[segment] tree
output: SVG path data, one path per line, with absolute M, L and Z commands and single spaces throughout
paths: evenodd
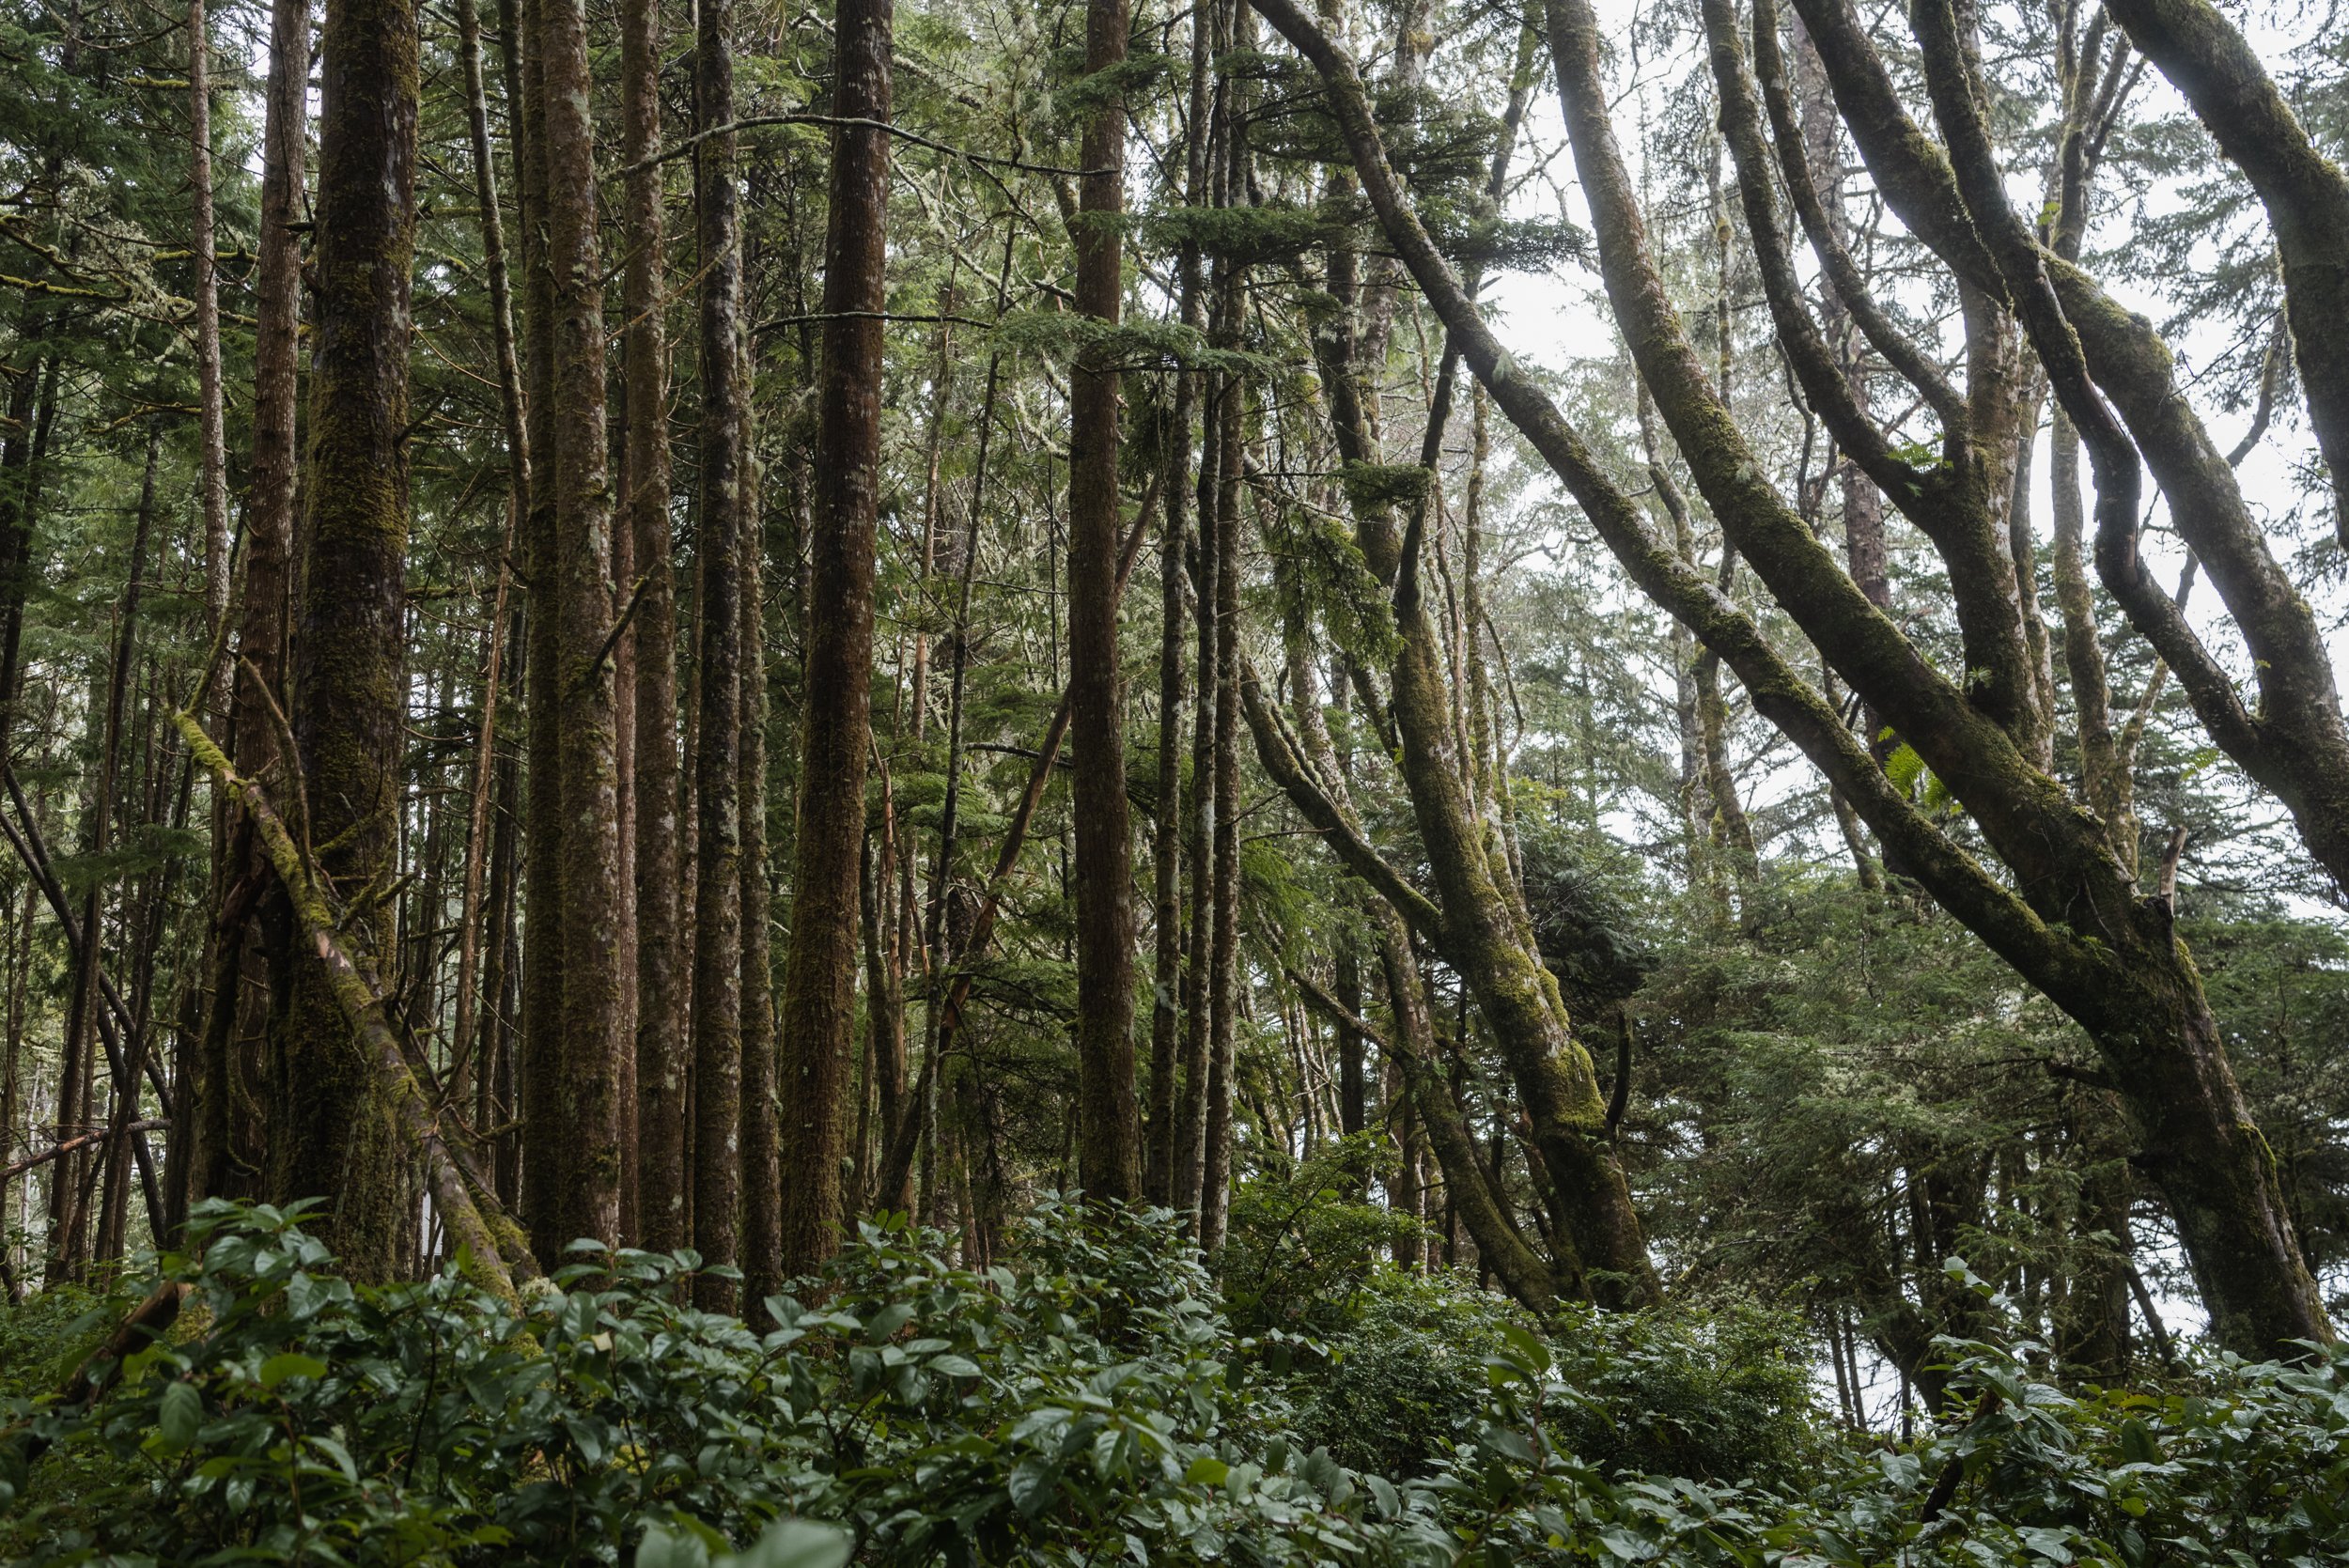
M 799 1272 L 832 1255 L 844 1219 L 840 1157 L 854 1010 L 859 853 L 863 831 L 881 409 L 889 144 L 893 0 L 839 0 L 836 13 L 834 116 L 845 123 L 835 132 L 824 272 L 822 360 L 817 389 L 816 481 L 805 662 L 807 695 L 803 712 L 792 918 L 780 1030 L 785 1054 L 781 1087 L 786 1121 L 784 1262 Z
M 1071 384 L 1069 596 L 1072 732 L 1076 761 L 1076 880 L 1081 1138 L 1080 1182 L 1096 1198 L 1129 1203 L 1141 1196 L 1141 1133 L 1134 1092 L 1133 1012 L 1133 877 L 1126 785 L 1117 603 L 1120 534 L 1118 380 L 1111 338 L 1079 355 Z M 1122 92 L 1104 90 L 1083 135 L 1083 187 L 1074 228 L 1079 310 L 1109 328 L 1117 325 L 1123 291 L 1123 251 L 1115 225 L 1123 210 L 1125 106 Z M 1087 70 L 1098 82 L 1111 83 L 1126 57 L 1128 21 L 1123 0 L 1093 0 L 1087 10 Z
M 290 675 L 291 723 L 303 787 L 303 827 L 319 867 L 379 946 L 385 931 L 381 893 L 392 879 L 405 674 L 404 583 L 409 528 L 408 372 L 419 48 L 416 13 L 407 0 L 337 0 L 328 8 L 321 42 L 316 268 L 332 285 L 317 301 L 313 323 L 307 535 Z M 298 963 L 289 933 L 272 956 L 272 1056 L 270 1189 L 277 1199 L 333 1198 L 328 1232 L 345 1261 L 363 1279 L 392 1275 L 404 1228 L 397 1141 L 340 1010 L 314 970 Z

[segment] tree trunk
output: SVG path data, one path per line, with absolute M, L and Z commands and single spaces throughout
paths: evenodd
M 741 543 L 740 774 L 741 1073 L 742 1261 L 746 1314 L 754 1318 L 784 1282 L 780 1118 L 767 825 L 769 700 L 764 641 L 763 547 L 754 482 Z
M 1130 1203 L 1141 1197 L 1139 1113 L 1134 1095 L 1132 873 L 1119 665 L 1117 566 L 1121 539 L 1119 399 L 1114 350 L 1106 345 L 1081 352 L 1072 372 L 1069 500 L 1069 641 L 1076 845 L 1077 1034 L 1083 1134 L 1079 1156 L 1079 1184 L 1093 1198 Z M 1123 94 L 1112 92 L 1096 106 L 1082 140 L 1083 183 L 1074 234 L 1078 310 L 1108 328 L 1119 320 L 1122 293 L 1123 155 L 1126 130 Z M 1128 21 L 1125 0 L 1091 0 L 1087 16 L 1087 70 L 1095 75 L 1118 70 L 1126 58 Z
M 566 818 L 562 795 L 562 574 L 556 529 L 555 308 L 549 242 L 544 60 L 538 42 L 546 0 L 519 0 L 519 19 L 508 15 L 509 59 L 519 60 L 522 113 L 513 117 L 523 252 L 527 448 L 537 459 L 522 532 L 529 581 L 527 706 L 527 819 L 522 864 L 527 872 L 522 962 L 522 1031 L 518 1076 L 523 1128 L 521 1149 L 521 1208 L 535 1252 L 557 1259 L 570 1237 L 565 1231 L 567 1172 L 563 1132 L 565 1032 L 563 854 Z
M 380 892 L 393 875 L 405 706 L 404 568 L 409 531 L 407 371 L 420 45 L 413 0 L 333 0 L 322 36 L 316 271 L 319 278 L 313 351 L 308 538 L 292 675 L 292 726 L 307 793 L 307 839 L 372 948 L 385 947 Z M 272 1189 L 276 1198 L 327 1197 L 319 1229 L 357 1280 L 383 1279 L 392 1272 L 405 1216 L 396 1206 L 397 1154 L 384 1107 L 327 986 L 286 945 L 272 958 L 276 1093 L 271 1137 Z
M 301 220 L 306 155 L 310 0 L 273 0 L 264 127 L 250 470 L 244 515 L 243 578 L 236 645 L 239 661 L 231 679 L 233 753 L 252 777 L 276 776 L 284 767 L 277 716 L 285 707 L 288 618 L 297 499 L 298 356 L 302 304 L 300 241 L 292 226 Z M 232 993 L 244 970 L 245 922 L 216 931 L 217 1022 L 206 1027 L 192 1101 L 197 1126 L 177 1144 L 190 1153 L 186 1176 L 190 1198 L 247 1196 L 233 1156 L 238 1055 L 235 1045 L 238 1001 Z M 264 883 L 260 913 L 265 930 L 283 927 L 284 914 L 260 852 L 254 848 L 231 872 Z M 245 1095 L 259 1098 L 264 1086 L 248 1083 Z
M 822 310 L 825 316 L 815 448 L 816 487 L 792 919 L 782 1026 L 787 1051 L 781 1091 L 791 1110 L 785 1153 L 784 1259 L 793 1272 L 810 1269 L 834 1253 L 843 1219 L 840 1157 L 854 1014 L 857 864 L 863 827 L 879 454 L 888 180 L 891 74 L 892 0 L 837 0 L 835 115 L 846 122 L 834 134 Z
M 552 484 L 555 505 L 553 566 L 559 622 L 563 1040 L 558 1122 L 543 1130 L 564 1144 L 561 1223 L 565 1237 L 618 1243 L 621 1175 L 619 1079 L 625 1035 L 621 967 L 627 909 L 621 883 L 614 680 L 608 639 L 613 627 L 611 507 L 605 410 L 605 356 L 586 23 L 582 0 L 539 0 L 548 245 L 554 341 Z
M 740 848 L 741 583 L 749 412 L 739 344 L 741 269 L 733 134 L 720 130 L 734 119 L 732 0 L 704 0 L 698 13 L 695 105 L 703 139 L 696 148 L 696 202 L 701 270 L 699 356 L 702 397 L 696 675 L 699 714 L 694 762 L 697 828 L 692 1018 L 694 1093 L 693 1239 L 706 1263 L 732 1265 L 738 1259 L 740 1190 L 741 1008 Z M 734 1306 L 733 1284 L 704 1275 L 695 1281 L 696 1303 L 714 1311 Z
M 191 163 L 190 166 L 194 323 L 198 377 L 199 505 L 203 520 L 204 600 L 208 626 L 216 644 L 227 614 L 230 584 L 230 548 L 226 485 L 211 149 L 210 55 L 206 0 L 188 0 Z M 218 657 L 202 672 L 197 708 L 210 713 L 213 706 L 220 670 Z
M 150 421 L 127 582 L 105 688 L 99 766 L 89 789 L 87 829 L 79 856 L 101 862 L 109 848 L 120 764 L 122 732 L 148 544 L 156 504 L 156 480 L 162 444 L 161 426 Z M 96 1016 L 104 1002 L 101 983 L 104 878 L 94 879 L 85 897 L 81 924 L 82 939 L 71 991 L 58 1095 L 57 1142 L 93 1129 L 97 1121 L 92 1067 Z M 98 1156 L 84 1152 L 60 1159 L 53 1177 L 50 1281 L 76 1279 L 91 1255 L 86 1196 Z M 125 1094 L 136 1087 L 130 1082 L 119 1087 Z
M 637 960 L 636 1038 L 640 1246 L 658 1251 L 687 1245 L 684 1162 L 685 1083 L 691 1043 L 685 1032 L 684 950 L 678 915 L 679 768 L 677 719 L 677 619 L 670 504 L 667 353 L 663 278 L 665 241 L 661 169 L 634 167 L 660 151 L 661 10 L 655 0 L 630 0 L 622 16 L 623 162 L 629 165 L 625 213 L 629 250 L 624 293 L 628 422 L 622 511 L 642 584 L 634 623 L 635 878 Z
M 529 465 L 507 267 L 490 125 L 477 0 L 458 0 L 459 45 L 466 86 L 468 127 L 481 230 L 507 461 L 507 519 L 489 618 L 464 870 L 459 918 L 459 966 L 453 1041 L 464 1072 L 452 1073 L 451 1093 L 462 1103 L 472 1076 L 488 1070 L 487 1059 L 475 1049 L 484 872 L 490 852 L 490 807 L 497 784 L 496 724 L 503 686 L 512 557 L 528 506 Z

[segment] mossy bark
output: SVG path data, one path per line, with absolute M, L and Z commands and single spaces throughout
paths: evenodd
M 1349 62 L 1286 0 L 1256 1 L 1320 70 L 1357 167 L 1382 225 L 1498 404 L 1558 473 L 1632 577 L 1735 668 L 1758 709 L 1797 742 L 1935 896 L 2087 1029 L 2114 1068 L 2222 1332 L 2235 1345 L 2262 1353 L 2289 1339 L 2330 1334 L 2283 1211 L 2279 1184 L 2243 1110 L 2190 958 L 2170 932 L 2166 906 L 2139 897 L 2104 844 L 2102 825 L 2022 758 L 2010 736 L 1924 663 L 1773 493 L 1734 425 L 1706 390 L 1654 271 L 1597 87 L 1595 19 L 1579 0 L 1551 0 L 1551 34 L 1584 186 L 1592 194 L 1610 294 L 1639 362 L 1716 512 L 1776 596 L 1854 685 L 1900 722 L 2015 871 L 2020 893 L 1999 883 L 1895 791 L 1813 686 L 1793 671 L 1754 625 L 1658 540 L 1545 395 L 1515 368 L 1403 200 Z
M 784 1282 L 777 1047 L 771 949 L 768 803 L 770 708 L 766 663 L 763 543 L 755 522 L 759 510 L 754 475 L 749 489 L 741 552 L 740 769 L 739 795 L 741 828 L 740 877 L 741 969 L 740 986 L 742 1227 L 740 1246 L 746 1310 L 754 1315 Z
M 565 1152 L 561 1133 L 564 926 L 560 577 L 553 465 L 556 448 L 554 297 L 548 245 L 543 52 L 537 46 L 543 0 L 519 0 L 511 56 L 519 61 L 522 112 L 514 117 L 524 281 L 526 439 L 537 460 L 521 537 L 528 567 L 526 778 L 521 1039 L 519 1063 L 521 1211 L 537 1251 L 556 1258 L 569 1238 L 564 1232 Z
M 2204 0 L 2115 0 L 2110 14 L 2186 100 L 2227 156 L 2249 180 L 2266 208 L 2277 242 L 2299 373 L 2319 447 L 2331 474 L 2338 537 L 2349 548 L 2349 181 L 2303 128 L 2248 41 L 2219 8 Z
M 628 908 L 622 886 L 614 675 L 609 644 L 614 619 L 603 310 L 586 23 L 583 0 L 539 0 L 548 258 L 553 309 L 555 433 L 550 476 L 555 501 L 553 567 L 559 622 L 562 924 L 562 1079 L 556 1123 L 540 1130 L 560 1141 L 564 1157 L 559 1220 L 566 1238 L 618 1244 L 622 1171 L 620 1076 L 627 1038 L 622 966 Z
M 328 7 L 321 48 L 307 534 L 291 674 L 291 724 L 306 795 L 304 820 L 318 876 L 336 892 L 362 940 L 380 946 L 395 855 L 405 686 L 404 569 L 408 538 L 408 380 L 419 39 L 413 0 L 337 0 Z M 287 944 L 272 955 L 273 1071 L 270 1188 L 276 1199 L 326 1198 L 325 1235 L 356 1279 L 388 1278 L 412 1219 L 397 1203 L 401 1157 L 381 1085 L 367 1069 L 331 983 Z

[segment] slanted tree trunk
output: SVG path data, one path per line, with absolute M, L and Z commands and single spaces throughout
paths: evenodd
M 2266 208 L 2277 242 L 2295 353 L 2314 434 L 2330 474 L 2339 539 L 2349 549 L 2349 177 L 2318 148 L 2263 68 L 2256 53 L 2225 14 L 2208 0 L 2116 0 L 2109 12 L 2189 103 L 2227 156 L 2247 177 Z
M 1893 790 L 1835 713 L 1740 613 L 1661 545 L 1543 392 L 1517 375 L 1395 187 L 1352 65 L 1286 0 L 1255 1 L 1316 64 L 1380 223 L 1493 396 L 1566 483 L 1627 571 L 1736 669 L 1757 706 L 1801 746 L 1938 899 L 2090 1031 L 2122 1086 L 2145 1149 L 2157 1153 L 2162 1184 L 2221 1338 L 2250 1352 L 2330 1333 L 2189 960 L 2175 941 L 2166 907 L 2139 896 L 2103 845 L 2103 829 L 2030 764 L 2007 728 L 1932 668 L 1873 607 L 1771 487 L 1697 365 L 1651 260 L 1598 84 L 1596 21 L 1582 0 L 1549 0 L 1548 22 L 1568 127 L 1593 211 L 1610 298 L 1659 406 L 1732 541 L 1843 675 L 1897 722 L 2015 873 L 2015 890 L 1994 879 Z M 1752 110 L 1727 7 L 1711 5 L 1706 19 L 1744 187 L 1781 336 L 1811 394 L 1831 400 L 1821 343 L 1790 303 L 1766 183 L 1750 178 Z M 1881 116 L 1862 149 L 1918 167 L 1917 137 L 1880 136 Z M 1997 175 L 1976 149 L 1968 179 L 1975 199 L 1993 196 Z M 1859 72 L 1852 86 L 1890 117 L 1901 114 Z M 1904 216 L 1932 225 L 1936 207 L 1912 203 Z M 1828 8 L 1804 5 L 1815 39 Z M 1822 43 L 1840 99 L 1847 84 Z M 2135 504 L 2123 486 L 2099 506 Z
M 1077 1030 L 1082 1130 L 1078 1165 L 1080 1186 L 1092 1198 L 1131 1203 L 1141 1197 L 1139 1113 L 1134 1093 L 1132 874 L 1119 667 L 1117 567 L 1122 531 L 1119 486 L 1119 397 L 1114 349 L 1105 342 L 1081 352 L 1072 371 L 1069 501 L 1069 640 L 1076 847 L 1076 916 L 1079 1011 Z M 1083 179 L 1074 233 L 1078 310 L 1107 327 L 1118 322 L 1122 297 L 1122 243 L 1116 225 L 1123 211 L 1124 98 L 1112 92 L 1096 105 L 1082 141 Z M 1123 66 L 1128 23 L 1124 0 L 1091 0 L 1087 14 L 1087 70 L 1097 75 Z
M 381 897 L 393 875 L 404 704 L 404 570 L 408 534 L 408 369 L 419 41 L 413 0 L 333 0 L 327 10 L 321 54 L 316 305 L 311 397 L 307 540 L 291 679 L 293 733 L 307 790 L 306 831 L 319 865 L 374 950 L 388 947 Z M 272 956 L 274 1078 L 270 1188 L 275 1198 L 326 1197 L 319 1227 L 357 1280 L 391 1275 L 407 1217 L 397 1200 L 401 1156 L 379 1092 L 330 987 L 285 941 Z
M 835 131 L 824 273 L 822 354 L 817 395 L 816 482 L 792 917 L 781 1028 L 786 1052 L 780 1093 L 789 1109 L 784 1157 L 784 1260 L 794 1272 L 813 1267 L 835 1252 L 844 1216 L 840 1160 L 854 1014 L 859 846 L 863 829 L 879 455 L 888 181 L 891 73 L 892 0 L 837 0 L 834 115 L 847 123 Z
M 497 719 L 503 689 L 512 557 L 528 506 L 530 477 L 511 295 L 490 123 L 477 0 L 458 0 L 459 47 L 467 92 L 467 119 L 482 240 L 506 454 L 507 480 L 506 524 L 488 620 L 481 700 L 459 919 L 459 964 L 453 1039 L 459 1063 L 449 1082 L 452 1095 L 462 1103 L 474 1077 L 488 1070 L 487 1053 L 476 1049 L 484 881 L 491 840 L 490 806 L 497 788 Z

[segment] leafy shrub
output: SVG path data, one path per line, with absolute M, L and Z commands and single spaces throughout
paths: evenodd
M 1557 1439 L 1584 1458 L 1612 1470 L 1688 1477 L 1709 1482 L 1752 1480 L 1775 1485 L 1801 1478 L 1816 1460 L 1825 1438 L 1815 1408 L 1800 1327 L 1792 1319 L 1747 1304 L 1700 1311 L 1672 1307 L 1639 1312 L 1567 1312 L 1546 1333 L 1557 1371 L 1576 1396 L 1558 1415 Z
M 1835 1568 L 1953 1564 L 2011 1568 L 2073 1563 L 2150 1568 L 2207 1564 L 2289 1564 L 2300 1568 L 2349 1560 L 2349 1349 L 2331 1345 L 2306 1363 L 2248 1365 L 2224 1356 L 2204 1367 L 2193 1389 L 2163 1396 L 2106 1392 L 2083 1401 L 2032 1376 L 2029 1363 L 2044 1347 L 1947 1342 L 1965 1418 L 1937 1428 L 1906 1451 L 1822 1447 L 1808 1483 L 1774 1488 L 1610 1472 L 1578 1456 L 1555 1438 L 1580 1399 L 1536 1341 L 1521 1340 L 1495 1362 L 1492 1413 L 1438 1482 L 1469 1556 L 1494 1564 L 1830 1565 Z
M 1604 1470 L 1777 1483 L 1803 1475 L 1825 1440 L 1814 1411 L 1798 1325 L 1749 1306 L 1704 1312 L 1682 1309 L 1614 1313 L 1567 1308 L 1545 1323 L 1464 1280 L 1423 1277 L 1390 1269 L 1372 1277 L 1360 1297 L 1355 1327 L 1329 1343 L 1330 1362 L 1313 1376 L 1296 1420 L 1300 1441 L 1324 1445 L 1344 1464 L 1391 1474 L 1423 1475 L 1480 1420 L 1491 1358 L 1535 1340 L 1569 1396 L 1549 1414 L 1553 1441 Z
M 288 1212 L 208 1206 L 194 1230 L 199 1252 L 162 1261 L 192 1292 L 175 1335 L 129 1357 L 92 1409 L 11 1394 L 0 1454 L 0 1553 L 37 1565 L 88 1562 L 632 1563 L 638 1568 L 843 1568 L 844 1563 L 1609 1564 L 1760 1567 L 2318 1564 L 2349 1560 L 2349 1348 L 2326 1347 L 2293 1366 L 2206 1359 L 2170 1391 L 2069 1393 L 2036 1378 L 2039 1346 L 1949 1342 L 1956 1418 L 1903 1448 L 1841 1441 L 1812 1418 L 1785 1324 L 1762 1312 L 1563 1315 L 1538 1335 L 1515 1309 L 1455 1282 L 1372 1270 L 1351 1296 L 1350 1324 L 1311 1377 L 1275 1378 L 1258 1340 L 1236 1337 L 1170 1215 L 1085 1215 L 1050 1203 L 1029 1222 L 1010 1268 L 957 1269 L 905 1228 L 867 1228 L 824 1278 L 766 1305 L 781 1327 L 768 1333 L 677 1305 L 692 1256 L 592 1255 L 512 1309 L 448 1274 L 414 1285 L 352 1287 Z M 24 1346 L 29 1321 L 76 1343 L 104 1318 L 56 1329 L 65 1296 L 0 1324 L 0 1345 Z
M 771 1533 L 776 1520 L 803 1516 L 843 1527 L 863 1562 L 1088 1561 L 1134 1551 L 1158 1561 L 1447 1561 L 1423 1492 L 1361 1483 L 1330 1460 L 1271 1435 L 1277 1425 L 1237 1363 L 1204 1273 L 1165 1215 L 1091 1218 L 1051 1205 L 1030 1222 L 1019 1270 L 957 1270 L 902 1228 L 869 1228 L 804 1298 L 771 1297 L 772 1333 L 677 1305 L 692 1257 L 625 1252 L 575 1265 L 517 1312 L 448 1272 L 419 1284 L 354 1288 L 292 1213 L 211 1205 L 194 1225 L 196 1252 L 162 1263 L 193 1288 L 182 1334 L 129 1356 L 107 1394 L 86 1414 L 20 1398 L 0 1473 L 0 1501 L 20 1504 L 12 1544 L 36 1565 L 95 1560 L 465 1562 L 696 1562 L 754 1540 L 742 1561 L 781 1568 L 807 1545 Z M 26 1489 L 67 1455 L 100 1460 L 91 1489 Z M 65 1451 L 29 1466 L 27 1437 Z
M 1501 1328 L 1522 1317 L 1505 1298 L 1475 1290 L 1461 1279 L 1421 1276 L 1389 1268 L 1369 1278 L 1351 1329 L 1328 1343 L 1328 1360 L 1304 1380 L 1296 1423 L 1300 1442 L 1326 1445 L 1335 1459 L 1353 1467 L 1393 1475 L 1426 1475 L 1482 1414 L 1487 1385 L 1486 1360 L 1508 1347 Z
M 1350 1326 L 1397 1243 L 1425 1228 L 1409 1215 L 1368 1201 L 1362 1196 L 1389 1153 L 1379 1135 L 1366 1133 L 1324 1143 L 1292 1171 L 1263 1172 L 1241 1182 L 1230 1203 L 1225 1248 L 1219 1261 L 1221 1287 L 1230 1315 L 1242 1331 L 1324 1335 L 1340 1332 Z

